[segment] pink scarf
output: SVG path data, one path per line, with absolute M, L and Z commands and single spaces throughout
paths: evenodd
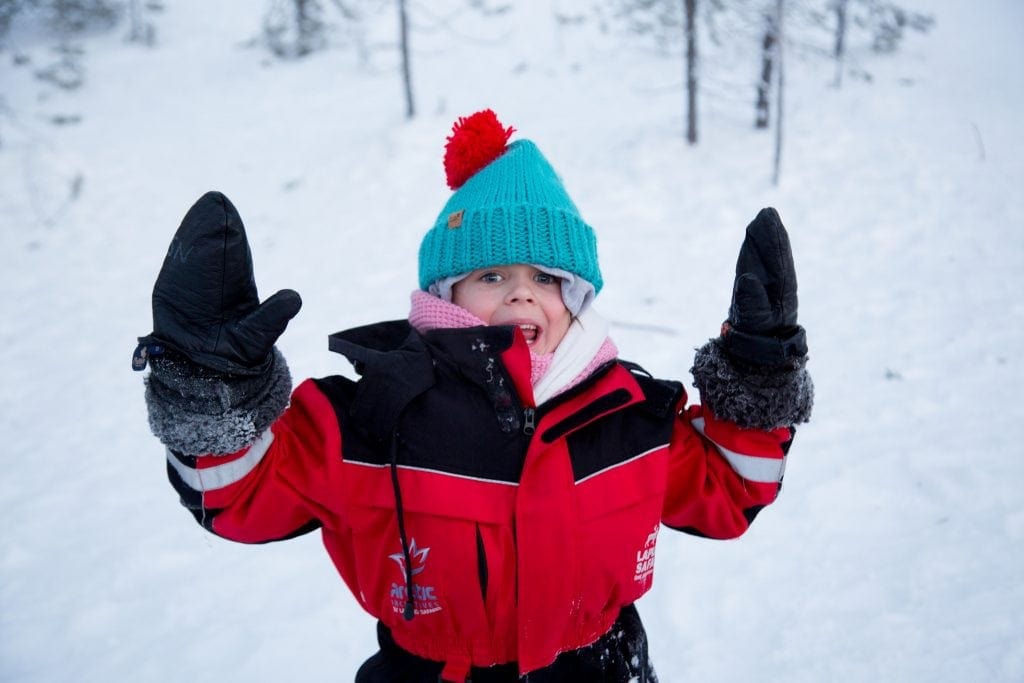
M 485 323 L 464 308 L 417 289 L 411 296 L 411 311 L 409 317 L 410 324 L 421 333 L 435 329 L 464 328 L 486 325 Z M 605 336 L 596 353 L 592 356 L 578 375 L 566 384 L 555 391 L 551 395 L 557 395 L 578 384 L 589 376 L 599 367 L 608 361 L 616 358 L 618 351 L 611 339 Z M 555 352 L 543 354 L 535 354 L 531 350 L 531 383 L 535 388 L 538 383 L 549 371 L 555 358 Z

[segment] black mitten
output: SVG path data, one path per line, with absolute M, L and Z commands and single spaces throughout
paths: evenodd
M 723 324 L 720 344 L 728 354 L 745 362 L 761 366 L 781 366 L 807 355 L 805 330 L 797 324 L 797 281 L 788 235 L 776 210 L 770 207 L 761 210 L 749 225 L 738 257 L 731 305 L 728 320 Z
M 154 332 L 140 339 L 133 358 L 133 369 L 143 371 L 149 357 L 163 355 L 168 348 L 204 368 L 232 375 L 257 375 L 266 372 L 274 343 L 302 306 L 298 292 L 287 289 L 278 292 L 260 304 L 253 273 L 252 257 L 241 218 L 229 199 L 219 192 L 207 192 L 187 212 L 171 243 L 154 287 L 152 298 Z
M 698 349 L 691 370 L 703 404 L 720 418 L 729 420 L 744 428 L 769 429 L 792 426 L 809 420 L 813 403 L 813 384 L 806 368 L 807 343 L 804 329 L 797 324 L 797 282 L 788 236 L 777 212 L 772 208 L 764 208 L 749 225 L 740 251 L 728 319 L 722 326 L 721 335 Z

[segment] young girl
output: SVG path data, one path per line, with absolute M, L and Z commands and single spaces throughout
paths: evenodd
M 302 304 L 296 293 L 285 289 L 259 304 L 243 222 L 225 195 L 207 192 L 187 213 L 171 244 L 153 292 L 154 333 L 140 339 L 133 363 L 137 370 L 153 364 L 145 386 L 151 427 L 167 448 L 168 474 L 183 503 L 207 530 L 234 541 L 257 543 L 290 538 L 319 528 L 328 554 L 359 604 L 378 620 L 379 650 L 360 667 L 356 682 L 655 682 L 646 636 L 633 602 L 650 589 L 660 525 L 711 538 L 736 538 L 778 494 L 794 425 L 809 418 L 813 388 L 805 368 L 805 333 L 796 323 L 796 281 L 787 235 L 774 209 L 764 209 L 749 226 L 740 253 L 730 313 L 720 335 L 697 352 L 693 373 L 704 404 L 687 407 L 682 384 L 654 379 L 634 364 L 618 359 L 605 322 L 590 304 L 603 286 L 593 230 L 583 220 L 553 169 L 531 141 L 518 140 L 488 110 L 458 121 L 446 146 L 445 165 L 453 194 L 419 248 L 419 284 L 408 320 L 377 323 L 330 336 L 330 348 L 352 360 L 360 381 L 337 376 L 304 381 L 293 393 L 285 360 L 273 344 Z

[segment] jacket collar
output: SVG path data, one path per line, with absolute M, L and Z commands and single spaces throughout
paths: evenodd
M 420 337 L 406 321 L 389 321 L 342 331 L 329 336 L 329 349 L 343 355 L 351 361 L 356 371 L 364 379 L 358 383 L 350 409 L 351 416 L 368 431 L 382 441 L 390 438 L 402 410 L 415 398 L 435 384 L 431 360 Z
M 444 362 L 457 366 L 461 375 L 491 394 L 503 377 L 500 367 L 500 354 L 513 344 L 515 329 L 506 327 L 485 327 L 434 330 L 421 335 L 405 320 L 393 320 L 345 330 L 329 336 L 329 349 L 347 357 L 363 380 L 359 382 L 350 410 L 352 417 L 380 439 L 389 439 L 402 411 L 412 400 L 436 384 L 434 362 Z
M 435 384 L 434 360 L 455 364 L 462 375 L 494 397 L 495 385 L 507 370 L 501 356 L 518 342 L 515 328 L 499 326 L 433 330 L 421 335 L 405 320 L 394 320 L 351 329 L 329 335 L 329 349 L 347 357 L 364 380 L 360 382 L 351 407 L 352 416 L 380 438 L 389 438 L 402 410 L 416 397 Z M 609 413 L 645 400 L 645 394 L 631 371 L 614 360 L 598 369 L 590 378 L 544 405 L 538 420 L 538 428 L 544 441 L 553 441 Z
M 644 394 L 631 372 L 617 362 L 611 361 L 593 373 L 591 377 L 567 392 L 560 395 L 547 404 L 538 419 L 538 430 L 543 441 L 551 443 L 610 413 L 643 401 Z M 585 400 L 579 400 L 585 395 Z

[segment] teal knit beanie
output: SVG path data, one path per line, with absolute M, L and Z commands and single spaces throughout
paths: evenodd
M 526 140 L 505 144 L 514 129 L 504 128 L 490 109 L 457 120 L 446 146 L 445 165 L 449 186 L 454 190 L 419 249 L 419 286 L 425 291 L 436 281 L 486 267 L 524 263 L 560 269 L 574 274 L 593 285 L 595 294 L 601 290 L 603 283 L 598 263 L 595 232 L 583 220 L 555 171 L 533 142 Z

